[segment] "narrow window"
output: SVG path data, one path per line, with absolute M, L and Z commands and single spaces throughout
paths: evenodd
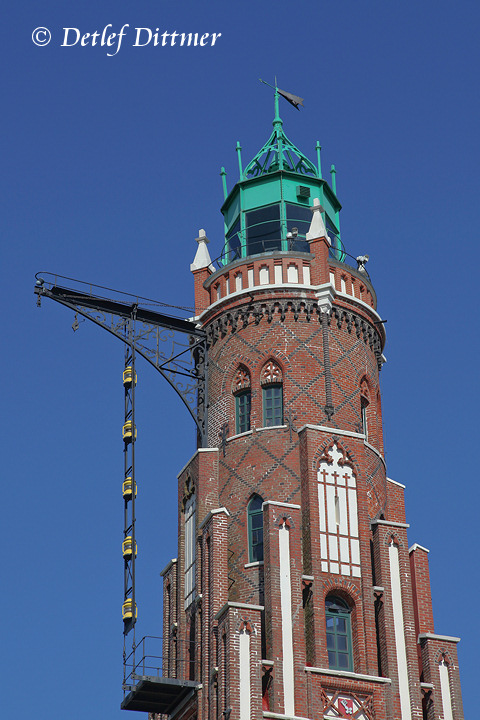
M 249 561 L 254 562 L 263 561 L 263 509 L 262 511 L 263 499 L 258 495 L 254 495 L 251 499 L 248 505 L 248 530 L 249 552 Z
M 264 427 L 283 425 L 283 393 L 281 384 L 271 384 L 263 388 Z
M 185 539 L 185 571 L 184 606 L 186 610 L 195 597 L 195 590 L 196 538 L 195 515 L 196 504 L 194 494 L 188 500 L 185 505 L 184 517 Z
M 352 645 L 351 626 L 351 610 L 345 601 L 341 598 L 335 595 L 331 595 L 326 598 L 325 604 L 326 624 L 326 633 L 329 668 L 346 671 L 353 671 Z
M 281 368 L 274 362 L 270 360 L 264 366 L 261 373 L 261 378 L 263 401 L 263 426 L 269 427 L 283 424 L 283 380 Z
M 368 440 L 368 433 L 367 414 L 368 400 L 362 396 L 361 399 L 361 417 L 362 431 L 365 436 L 366 440 Z
M 370 392 L 368 383 L 366 378 L 363 378 L 360 384 L 361 417 L 360 420 L 361 432 L 365 435 L 365 439 L 368 441 L 368 434 L 369 429 L 368 425 L 368 421 L 370 417 L 370 412 L 369 408 L 370 400 Z
M 235 417 L 236 435 L 248 431 L 251 429 L 250 421 L 251 411 L 251 383 L 250 374 L 248 370 L 245 366 L 241 365 L 237 370 L 233 381 L 232 390 L 235 397 Z
M 237 393 L 235 397 L 236 407 L 236 433 L 239 434 L 250 430 L 251 399 L 251 393 L 250 388 Z

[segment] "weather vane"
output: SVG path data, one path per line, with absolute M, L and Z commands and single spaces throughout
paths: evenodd
M 276 82 L 276 77 L 275 80 L 275 87 L 259 78 L 260 82 L 274 89 L 276 93 L 280 95 L 284 98 L 292 105 L 298 110 L 300 110 L 299 105 L 303 106 L 303 98 L 282 90 L 278 88 Z

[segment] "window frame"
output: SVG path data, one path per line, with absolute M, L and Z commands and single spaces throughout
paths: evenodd
M 262 386 L 263 416 L 263 427 L 274 427 L 284 425 L 283 388 L 283 382 L 272 382 Z M 279 398 L 280 402 L 279 406 L 280 410 L 277 416 L 275 412 L 275 397 L 271 398 L 272 404 L 271 408 L 272 412 L 272 418 L 270 423 L 267 413 L 267 405 L 270 400 L 269 396 L 270 392 L 274 391 L 279 389 Z
M 235 426 L 236 434 L 241 434 L 251 430 L 251 388 L 249 387 L 240 390 L 235 393 Z M 247 402 L 247 411 L 244 416 L 246 420 L 244 429 L 242 429 L 242 402 L 244 398 Z
M 354 672 L 351 614 L 352 610 L 342 598 L 336 595 L 328 595 L 325 599 L 326 645 L 329 668 L 343 672 Z M 340 655 L 346 657 L 347 661 L 347 666 L 341 666 L 338 660 Z M 338 638 L 345 638 L 346 650 L 339 647 Z M 336 620 L 344 620 L 345 631 L 339 630 L 340 623 Z M 334 619 L 333 628 L 329 630 L 328 619 Z M 329 637 L 333 639 L 333 647 L 329 647 Z M 333 608 L 328 606 L 327 603 L 335 604 L 337 607 Z
M 263 523 L 263 499 L 259 494 L 254 494 L 250 499 L 247 506 L 248 530 L 248 557 L 250 563 L 257 562 L 263 562 L 264 558 L 264 546 Z M 261 528 L 261 542 L 254 542 L 254 531 L 259 531 L 261 527 L 255 528 L 253 526 L 253 519 L 259 517 L 260 515 L 262 519 Z M 259 554 L 255 549 L 261 546 L 261 551 Z M 251 506 L 255 503 L 256 507 Z M 261 554 L 261 558 L 257 556 Z

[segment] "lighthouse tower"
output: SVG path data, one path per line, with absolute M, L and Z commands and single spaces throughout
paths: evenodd
M 334 168 L 329 183 L 322 175 L 319 144 L 313 163 L 284 134 L 276 90 L 273 133 L 254 158 L 243 169 L 240 144 L 237 148 L 240 178 L 229 193 L 223 169 L 225 246 L 216 267 L 212 263 L 205 232 L 201 229 L 192 269 L 195 288 L 196 323 L 206 333 L 208 350 L 206 373 L 207 443 L 196 451 L 178 476 L 178 557 L 170 561 L 164 571 L 163 674 L 183 689 L 171 701 L 167 713 L 175 720 L 232 720 L 353 718 L 357 720 L 461 720 L 463 716 L 456 645 L 458 638 L 437 634 L 434 630 L 428 567 L 428 549 L 408 542 L 402 483 L 386 477 L 379 379 L 386 333 L 364 256 L 352 259 L 341 240 Z

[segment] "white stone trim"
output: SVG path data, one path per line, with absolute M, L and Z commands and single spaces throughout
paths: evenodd
M 181 474 L 182 474 L 195 458 L 198 454 L 206 452 L 214 452 L 218 453 L 219 448 L 198 448 L 193 454 L 188 461 L 178 473 L 177 475 L 177 479 L 179 479 Z
M 227 443 L 238 438 L 239 438 L 250 435 L 255 431 L 252 429 L 248 430 L 250 431 L 245 431 L 245 432 L 234 435 L 227 438 L 226 441 Z
M 337 297 L 350 302 L 354 301 L 354 303 L 360 305 L 362 308 L 366 309 L 376 317 L 380 322 L 382 319 L 378 313 L 373 307 L 356 296 L 341 292 L 342 291 L 337 291 Z
M 439 665 L 440 686 L 444 720 L 454 720 L 453 716 L 452 699 L 451 695 L 449 674 L 448 665 L 442 660 Z
M 301 579 L 303 580 L 310 581 L 314 582 L 314 576 L 304 575 L 302 575 Z
M 325 210 L 320 203 L 319 198 L 314 198 L 311 208 L 312 218 L 306 237 L 307 242 L 310 242 L 314 240 L 324 238 L 329 246 L 332 244 L 328 236 L 322 214 Z
M 337 428 L 327 427 L 329 426 L 314 425 L 308 423 L 299 428 L 298 433 L 305 429 L 310 429 L 323 431 L 332 434 L 363 439 L 365 439 L 365 435 L 362 433 L 358 433 L 351 431 L 344 430 Z
M 194 317 L 194 321 L 201 323 L 205 314 L 222 303 L 229 302 L 243 296 L 250 296 L 253 288 L 261 292 L 266 292 L 274 290 L 289 290 L 296 298 L 300 292 L 305 292 L 305 298 L 307 292 L 310 293 L 316 289 L 313 285 L 285 283 L 278 284 L 276 283 L 266 285 L 254 285 L 246 287 L 240 291 L 236 291 L 217 300 L 212 303 L 201 313 L 197 316 Z
M 371 526 L 376 525 L 390 526 L 393 527 L 403 528 L 407 529 L 411 526 L 407 523 L 403 523 L 385 520 L 377 519 L 375 520 L 371 520 L 370 523 Z
M 263 285 L 249 285 L 239 291 L 232 292 L 214 301 L 203 311 L 199 315 L 192 318 L 192 321 L 199 323 L 201 325 L 205 314 L 223 303 L 231 301 L 246 295 L 250 296 L 253 289 L 261 292 L 265 292 L 281 290 L 288 290 L 294 293 L 295 296 L 306 297 L 306 293 L 317 293 L 320 289 L 325 287 L 325 285 L 313 285 L 304 283 L 300 284 L 294 283 L 271 283 Z M 359 306 L 362 310 L 366 310 L 374 316 L 377 320 L 381 321 L 381 317 L 373 307 L 356 296 L 341 292 L 335 290 L 335 297 Z M 305 268 L 311 269 L 309 264 L 303 264 L 303 269 L 305 274 Z M 382 355 L 383 362 L 386 362 L 386 358 Z
M 326 312 L 330 313 L 333 305 L 333 302 L 336 296 L 336 292 L 333 284 L 327 283 L 318 288 L 315 293 L 319 309 L 322 312 Z
M 447 641 L 456 643 L 460 642 L 461 638 L 452 636 L 440 635 L 432 633 L 421 633 L 418 637 L 418 643 L 422 639 L 427 639 L 443 641 Z
M 164 576 L 174 564 L 176 564 L 178 560 L 177 558 L 173 558 L 175 559 L 171 559 L 160 573 L 160 576 Z
M 211 258 L 207 246 L 209 242 L 204 229 L 199 229 L 199 235 L 196 239 L 198 246 L 195 257 L 192 264 L 190 266 L 190 270 L 193 272 L 207 267 L 212 275 L 214 271 L 214 266 L 212 265 Z
M 250 720 L 251 716 L 251 685 L 250 662 L 250 635 L 245 626 L 239 634 L 239 706 L 239 716 L 240 720 Z
M 402 720 L 411 720 L 410 694 L 407 662 L 406 643 L 404 629 L 404 621 L 400 567 L 398 547 L 393 542 L 388 546 L 392 605 L 395 643 L 396 649 L 401 714 Z
M 226 514 L 229 518 L 230 514 L 229 512 L 225 507 L 221 507 L 210 511 L 199 525 L 199 529 L 202 529 L 213 516 L 222 513 Z
M 289 426 L 285 424 L 284 425 L 270 426 L 263 426 L 256 428 L 256 432 L 261 432 L 266 430 L 281 429 L 286 428 Z
M 230 608 L 260 611 L 264 611 L 264 606 L 255 605 L 251 604 L 234 602 L 228 600 L 217 613 L 214 617 L 215 620 L 218 620 L 224 612 Z
M 267 505 L 274 505 L 280 507 L 290 508 L 295 509 L 301 509 L 301 506 L 296 504 L 285 503 L 273 500 L 266 500 L 268 501 L 264 501 L 262 507 L 263 507 Z
M 380 451 L 372 445 L 365 439 L 364 442 L 365 447 L 366 447 L 376 454 L 382 462 L 385 468 L 386 468 L 386 463 L 384 458 Z
M 417 543 L 414 543 L 409 549 L 409 553 L 410 553 L 418 549 L 422 550 L 428 553 L 430 552 L 429 549 L 426 548 L 422 546 Z
M 389 684 L 392 682 L 390 678 L 386 678 L 377 676 L 372 676 L 350 672 L 317 667 L 305 666 L 304 670 L 307 672 L 311 672 L 328 675 L 341 677 L 349 679 L 355 679 L 370 682 L 385 683 Z
M 279 553 L 280 606 L 281 616 L 283 686 L 284 694 L 284 707 L 286 715 L 295 715 L 294 657 L 293 640 L 292 603 L 290 557 L 290 532 L 285 523 L 278 529 Z
M 275 720 L 309 720 L 308 718 L 300 717 L 302 716 L 286 715 L 264 711 L 263 712 L 263 717 L 266 718 L 271 718 Z
M 398 486 L 404 489 L 407 487 L 405 485 L 398 482 L 388 477 L 387 478 L 386 477 L 388 483 L 389 482 Z
M 264 565 L 264 561 L 256 561 L 254 562 L 248 563 L 244 565 L 245 570 L 246 569 L 254 567 L 259 567 Z

